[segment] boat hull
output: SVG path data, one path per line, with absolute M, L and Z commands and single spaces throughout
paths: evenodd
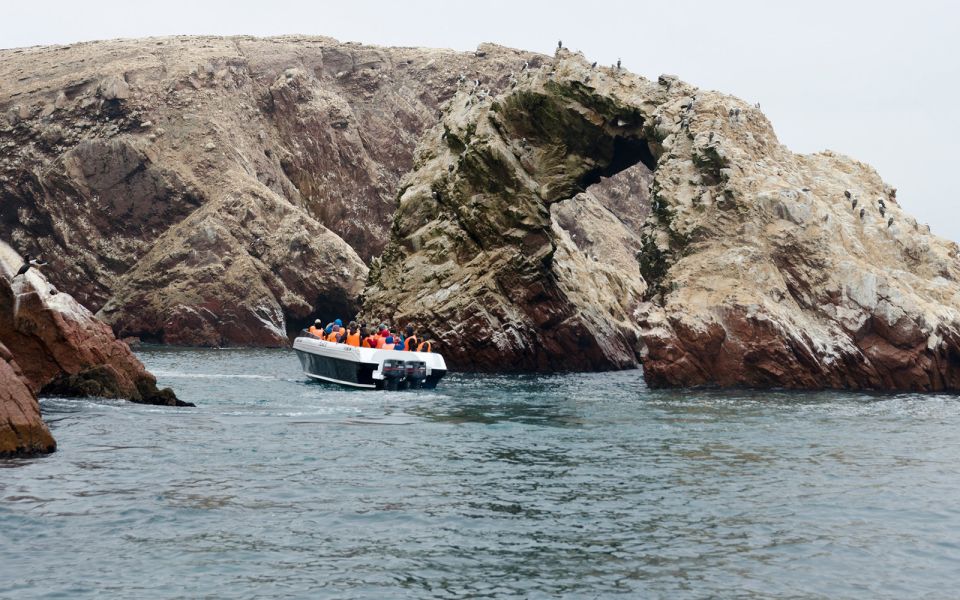
M 384 389 L 435 388 L 447 371 L 443 357 L 436 353 L 414 352 L 360 348 L 301 335 L 293 343 L 305 375 L 314 379 L 361 389 Z

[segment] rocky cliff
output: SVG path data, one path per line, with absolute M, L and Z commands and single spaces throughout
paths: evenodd
M 781 145 L 760 109 L 665 75 L 654 83 L 618 68 L 597 67 L 563 49 L 551 58 L 488 45 L 473 53 L 342 44 L 327 38 L 167 38 L 0 51 L 0 234 L 50 259 L 55 283 L 98 312 L 121 334 L 190 345 L 279 344 L 309 319 L 350 314 L 361 306 L 370 320 L 413 321 L 438 342 L 453 368 L 483 370 L 611 369 L 641 364 L 651 385 L 725 385 L 936 390 L 957 388 L 960 312 L 957 245 L 936 237 L 902 210 L 895 193 L 869 166 L 831 152 L 797 156 Z
M 650 384 L 918 390 L 958 389 L 960 378 L 960 267 L 957 244 L 936 237 L 901 209 L 894 191 L 868 166 L 837 154 L 795 155 L 780 144 L 763 113 L 735 98 L 694 88 L 668 76 L 654 83 L 620 70 L 591 67 L 582 57 L 563 52 L 549 68 L 527 71 L 514 88 L 485 96 L 464 90 L 451 100 L 438 126 L 424 136 L 412 171 L 403 181 L 390 244 L 370 275 L 365 311 L 418 321 L 455 360 L 477 369 L 617 368 L 642 361 Z M 649 212 L 622 219 L 617 208 L 590 198 L 594 188 L 640 168 L 651 174 Z
M 108 321 L 119 335 L 185 345 L 285 345 L 289 332 L 318 317 L 353 314 L 368 271 L 364 261 L 380 253 L 388 240 L 398 178 L 410 168 L 415 144 L 424 130 L 437 122 L 436 107 L 469 82 L 500 90 L 525 60 L 537 65 L 544 58 L 488 45 L 473 53 L 407 48 L 374 48 L 322 38 L 285 37 L 272 39 L 179 37 L 0 51 L 0 234 L 23 251 L 46 257 L 52 282 Z
M 36 394 L 122 398 L 141 403 L 177 406 L 191 406 L 179 400 L 169 388 L 158 390 L 155 379 L 132 353 L 127 345 L 115 338 L 109 326 L 100 321 L 68 294 L 59 291 L 34 269 L 14 277 L 23 260 L 6 243 L 0 243 L 0 380 L 0 455 L 27 454 L 52 451 L 55 447 L 53 439 L 40 417 Z

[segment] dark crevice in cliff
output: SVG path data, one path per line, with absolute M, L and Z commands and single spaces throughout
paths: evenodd
M 656 160 L 646 140 L 642 138 L 615 136 L 613 140 L 613 149 L 612 158 L 606 166 L 593 169 L 583 176 L 578 183 L 583 190 L 592 185 L 600 182 L 602 178 L 608 178 L 637 164 L 641 163 L 651 171 L 656 169 Z
M 356 299 L 351 299 L 337 295 L 330 295 L 317 298 L 313 305 L 314 311 L 302 318 L 297 318 L 290 315 L 285 315 L 286 327 L 286 333 L 291 340 L 295 338 L 301 330 L 313 324 L 315 320 L 320 319 L 325 324 L 339 318 L 343 319 L 346 325 L 346 320 L 357 313 L 360 308 Z

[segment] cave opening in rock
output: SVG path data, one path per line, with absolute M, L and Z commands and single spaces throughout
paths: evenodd
M 299 318 L 289 314 L 285 314 L 287 336 L 291 341 L 299 334 L 301 330 L 313 325 L 315 320 L 320 319 L 324 325 L 338 318 L 342 319 L 344 323 L 359 311 L 358 301 L 348 299 L 338 295 L 318 297 L 313 305 L 314 310 L 307 316 Z
M 582 190 L 601 181 L 602 178 L 608 178 L 641 162 L 651 172 L 656 168 L 656 159 L 645 138 L 616 136 L 612 142 L 612 157 L 606 167 L 599 167 L 588 172 L 579 182 Z

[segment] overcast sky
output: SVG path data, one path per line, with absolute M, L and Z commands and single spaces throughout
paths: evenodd
M 886 181 L 897 188 L 902 206 L 941 235 L 960 241 L 960 208 L 954 175 L 960 175 L 960 107 L 960 2 L 930 0 L 857 2 L 806 0 L 790 3 L 756 0 L 693 1 L 661 0 L 657 2 L 475 0 L 471 2 L 342 0 L 337 2 L 264 0 L 135 2 L 131 0 L 13 1 L 3 6 L 0 22 L 0 48 L 115 38 L 179 34 L 314 34 L 380 45 L 443 47 L 466 50 L 486 41 L 552 54 L 558 40 L 607 65 L 621 58 L 626 68 L 650 78 L 668 72 L 700 87 L 719 90 L 761 104 L 782 142 L 796 152 L 839 151 L 875 166 Z

